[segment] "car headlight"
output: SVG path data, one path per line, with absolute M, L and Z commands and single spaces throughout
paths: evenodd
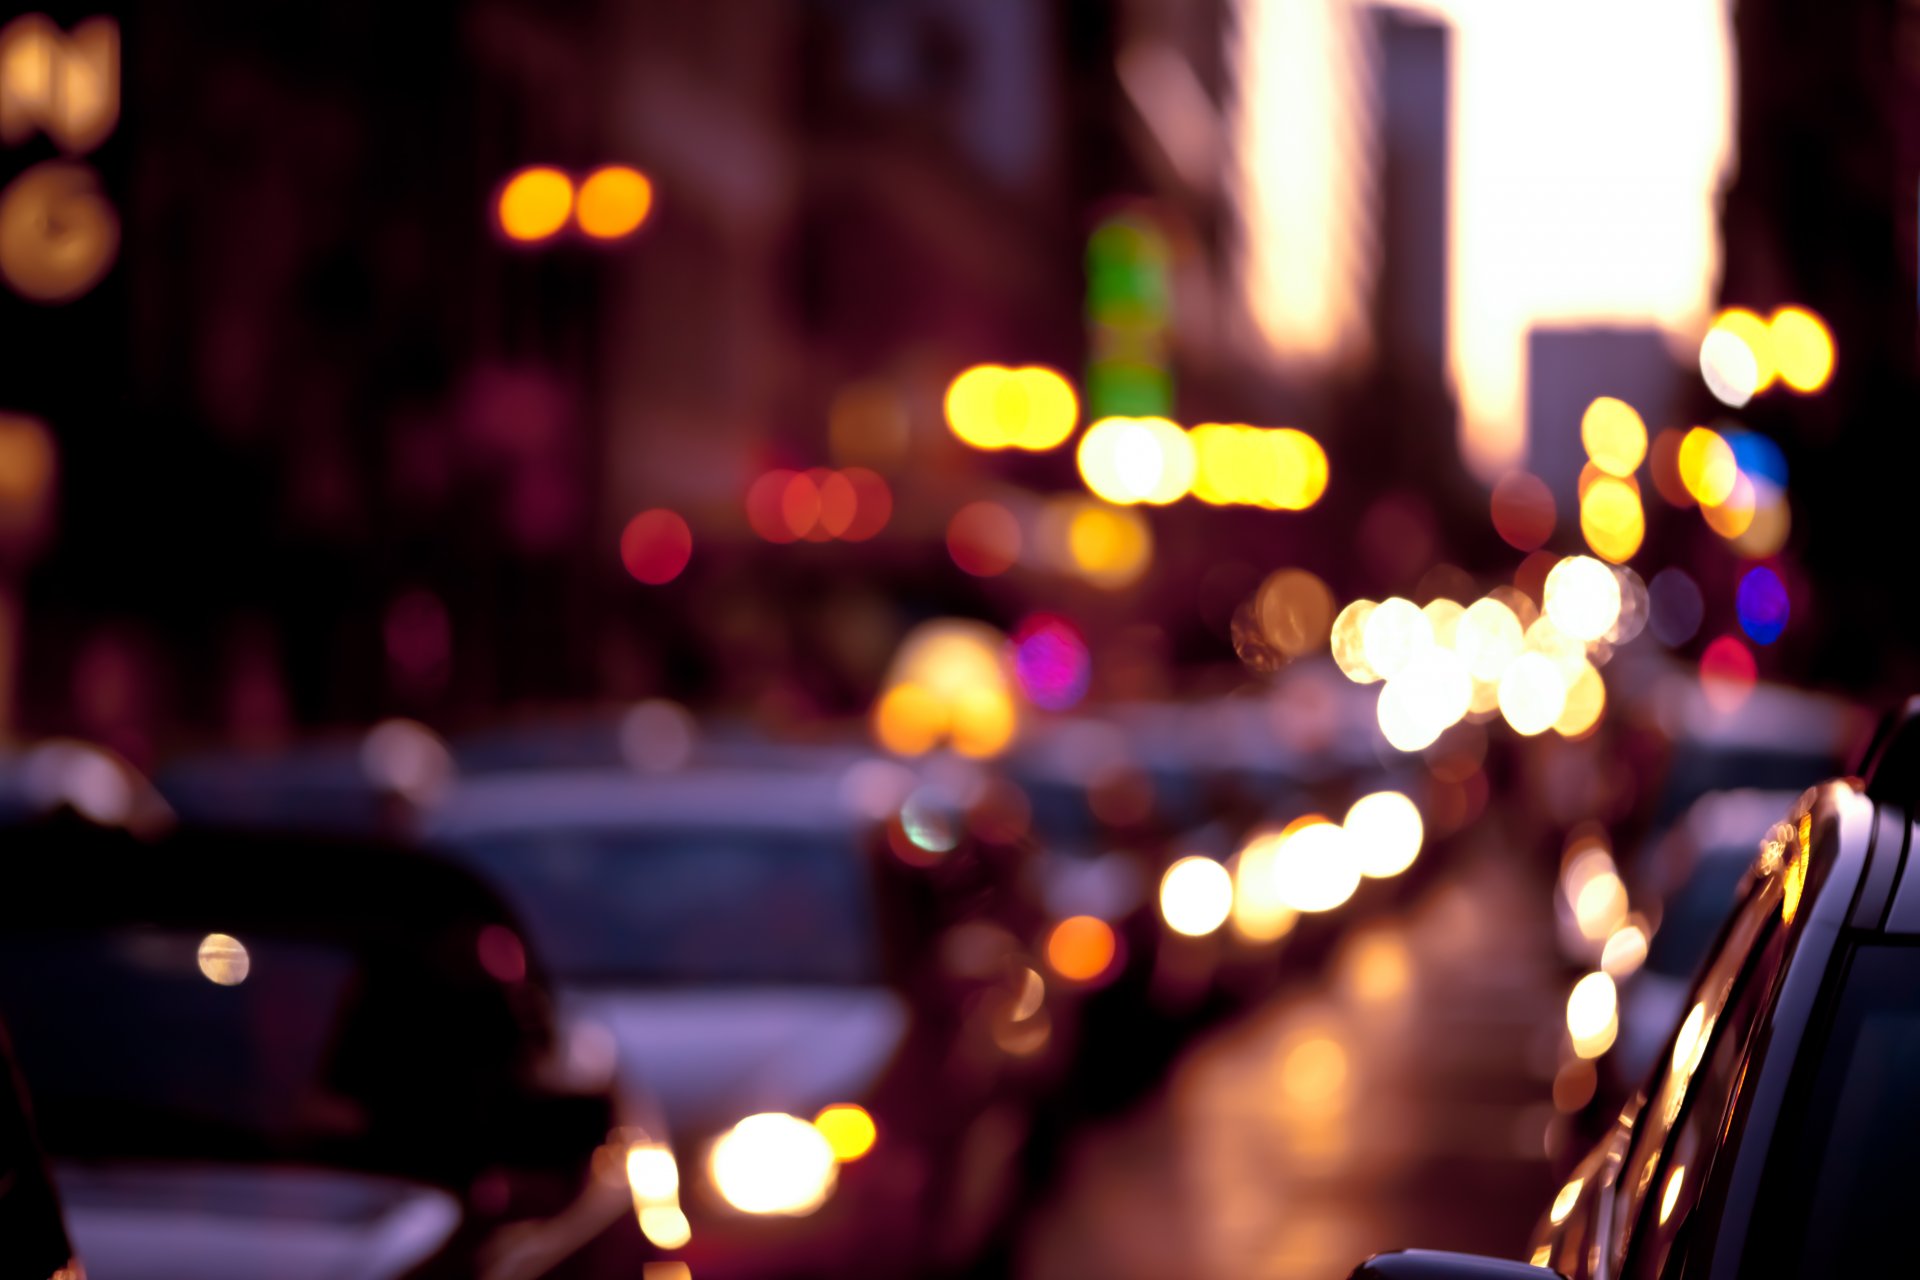
M 833 1191 L 837 1177 L 837 1163 L 833 1147 L 815 1126 L 800 1118 L 782 1113 L 763 1113 L 744 1118 L 713 1145 L 708 1169 L 715 1187 L 730 1205 L 747 1213 L 801 1216 L 817 1210 Z
M 691 1238 L 690 1225 L 678 1202 L 679 1175 L 676 1161 L 670 1149 L 662 1142 L 634 1142 L 628 1147 L 625 1163 L 626 1174 L 642 1233 L 656 1246 L 669 1250 L 683 1247 Z
M 636 1198 L 649 1203 L 672 1203 L 677 1201 L 679 1182 L 677 1163 L 669 1148 L 661 1142 L 636 1142 L 629 1147 L 626 1157 L 626 1171 L 629 1184 Z

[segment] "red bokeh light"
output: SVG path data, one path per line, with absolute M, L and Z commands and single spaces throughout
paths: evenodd
M 1556 503 L 1550 490 L 1542 480 L 1527 472 L 1515 471 L 1506 475 L 1495 485 L 1491 497 L 1491 517 L 1496 530 L 1502 539 L 1518 550 L 1532 551 L 1543 546 L 1552 537 L 1557 519 Z
M 1711 642 L 1703 652 L 1700 663 L 1702 691 L 1710 705 L 1721 711 L 1730 711 L 1739 707 L 1750 694 L 1757 678 L 1757 664 L 1747 646 L 1731 635 L 1722 635 Z
M 817 486 L 820 507 L 818 530 L 822 539 L 842 537 L 852 525 L 857 514 L 859 497 L 852 483 L 841 472 L 820 468 L 808 473 Z
M 857 542 L 868 540 L 882 531 L 890 520 L 893 504 L 891 491 L 886 481 L 878 474 L 865 468 L 847 468 L 840 473 L 855 494 L 855 509 L 851 521 L 840 535 L 844 540 Z
M 796 536 L 790 528 L 784 510 L 786 492 L 791 481 L 798 478 L 795 472 L 785 469 L 774 469 L 761 474 L 748 489 L 745 506 L 749 524 L 760 537 L 775 544 L 793 542 Z
M 976 577 L 992 577 L 1005 573 L 1019 558 L 1022 541 L 1019 523 L 1013 513 L 999 503 L 984 500 L 968 504 L 954 515 L 947 529 L 947 545 L 954 563 L 965 572 Z
M 675 512 L 665 509 L 653 509 L 639 513 L 628 523 L 621 536 L 620 551 L 622 562 L 631 576 L 642 583 L 658 585 L 672 581 L 685 569 L 690 559 L 693 545 L 691 531 L 685 520 Z
M 821 513 L 820 491 L 813 472 L 792 474 L 783 491 L 781 501 L 781 518 L 791 539 L 805 538 L 814 541 L 825 541 L 826 535 L 816 535 Z
M 482 968 L 490 975 L 502 983 L 516 983 L 525 980 L 527 969 L 526 954 L 522 942 L 511 929 L 492 923 L 481 930 L 477 940 L 477 955 Z
M 745 503 L 749 522 L 758 535 L 771 542 L 787 543 L 802 539 L 821 543 L 837 539 L 855 542 L 869 540 L 885 528 L 892 514 L 892 495 L 885 479 L 868 469 L 855 467 L 842 470 L 818 467 L 802 472 L 776 468 L 761 475 L 750 488 Z

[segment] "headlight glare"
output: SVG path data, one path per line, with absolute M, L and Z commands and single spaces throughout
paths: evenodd
M 645 1203 L 672 1204 L 676 1202 L 679 1188 L 679 1177 L 676 1161 L 669 1148 L 662 1143 L 634 1143 L 629 1147 L 626 1158 L 626 1175 L 635 1199 Z
M 744 1118 L 714 1144 L 708 1165 L 714 1186 L 731 1206 L 748 1213 L 800 1216 L 816 1211 L 834 1189 L 838 1167 L 832 1145 L 813 1125 L 797 1117 L 781 1113 L 763 1113 Z

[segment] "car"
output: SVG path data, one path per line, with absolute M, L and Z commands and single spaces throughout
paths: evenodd
M 1735 902 L 1736 890 L 1754 858 L 1756 835 L 1794 804 L 1798 792 L 1740 789 L 1710 792 L 1695 801 L 1676 825 L 1654 844 L 1651 859 L 1639 869 L 1660 906 L 1642 964 L 1618 980 L 1619 1028 L 1615 1043 L 1600 1060 L 1601 1070 L 1618 1087 L 1600 1091 L 1615 1104 L 1645 1077 L 1687 1011 L 1687 987 Z
M 1645 1083 L 1555 1197 L 1538 1226 L 1528 1262 L 1574 1280 L 1603 1277 L 1892 1275 L 1913 1269 L 1904 1228 L 1913 1151 L 1920 1146 L 1920 1094 L 1910 1085 L 1920 1067 L 1920 874 L 1910 857 L 1913 805 L 1920 800 L 1920 698 L 1883 725 L 1860 776 L 1811 787 L 1766 833 L 1736 902 L 1689 991 L 1687 1011 Z M 1520 1274 L 1513 1263 L 1454 1255 L 1399 1254 L 1376 1257 L 1356 1276 L 1487 1278 Z
M 77 1246 L 97 1275 L 160 1278 L 554 1274 L 590 1237 L 632 1218 L 625 1191 L 589 1176 L 613 1123 L 608 1095 L 571 1087 L 555 1057 L 548 996 L 515 917 L 476 879 L 435 860 L 386 846 L 180 829 L 151 838 L 73 821 L 10 830 L 6 890 L 0 894 L 0 1016 L 12 1030 Z
M 847 771 L 695 769 L 653 778 L 629 770 L 557 769 L 463 774 L 428 818 L 427 840 L 490 883 L 520 911 L 553 970 L 570 1035 L 609 1041 L 621 1081 L 659 1097 L 664 1113 L 633 1176 L 650 1240 L 702 1277 L 805 1273 L 904 1275 L 953 1267 L 1001 1246 L 1036 1081 L 1065 1031 L 1037 964 L 1000 911 L 1000 893 L 1019 878 L 980 863 L 956 812 L 916 795 L 889 798 L 891 821 L 858 793 L 870 782 L 905 782 L 885 761 Z
M 0 1247 L 0 1277 L 10 1280 L 83 1280 L 84 1269 L 76 1259 L 67 1232 L 58 1194 L 47 1170 L 34 1127 L 30 1102 L 4 1029 L 0 1027 Z

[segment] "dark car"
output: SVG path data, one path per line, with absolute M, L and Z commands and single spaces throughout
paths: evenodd
M 82 1257 L 106 1277 L 542 1275 L 577 1250 L 587 1234 L 629 1215 L 621 1189 L 590 1180 L 589 1167 L 612 1122 L 608 1098 L 548 1083 L 552 1029 L 545 993 L 510 913 L 473 877 L 433 860 L 386 847 L 180 831 L 151 841 L 73 822 L 9 831 L 6 886 L 0 894 L 0 1018 L 10 1027 Z
M 1763 836 L 1759 856 L 1744 878 L 1738 901 L 1688 992 L 1687 1011 L 1647 1082 L 1556 1196 L 1536 1235 L 1529 1261 L 1571 1277 L 1896 1275 L 1914 1270 L 1904 1219 L 1911 1202 L 1913 1155 L 1920 1144 L 1920 915 L 1920 872 L 1911 867 L 1912 807 L 1920 794 L 1920 700 L 1915 700 L 1870 753 L 1867 781 L 1839 780 L 1811 789 Z M 1498 1277 L 1514 1264 L 1444 1255 L 1384 1255 L 1356 1275 Z
M 1045 1068 L 1062 1033 L 1059 1008 L 1016 932 L 991 909 L 1001 877 L 978 865 L 954 813 L 913 801 L 888 824 L 851 801 L 842 771 L 694 770 L 656 779 L 621 770 L 539 770 L 463 776 L 431 818 L 428 835 L 514 902 L 551 962 L 571 1036 L 607 1039 L 623 1086 L 661 1099 L 665 1131 L 629 1165 L 648 1237 L 701 1276 L 781 1274 L 900 1275 L 947 1268 L 996 1248 L 1010 1209 L 1032 1096 L 1024 1082 Z

